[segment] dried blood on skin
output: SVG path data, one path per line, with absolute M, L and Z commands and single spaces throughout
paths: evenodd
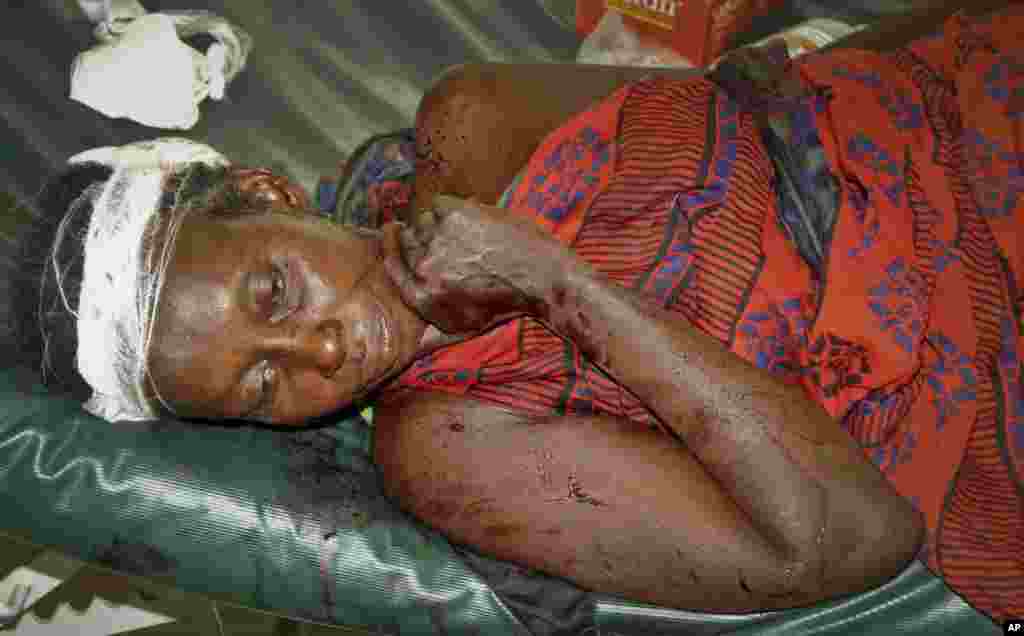
M 593 323 L 588 315 L 588 305 L 579 293 L 569 294 L 562 286 L 557 286 L 552 290 L 551 299 L 548 308 L 548 321 L 552 329 L 559 335 L 573 342 L 588 359 L 599 365 L 607 365 L 609 360 L 608 353 L 608 342 L 611 336 L 611 331 Z
M 465 425 L 461 418 L 457 417 L 452 417 L 448 422 L 448 429 L 453 432 L 461 432 L 465 431 Z
M 488 536 L 494 538 L 503 538 L 517 534 L 521 534 L 525 530 L 524 526 L 517 524 L 495 524 L 484 527 L 484 533 Z

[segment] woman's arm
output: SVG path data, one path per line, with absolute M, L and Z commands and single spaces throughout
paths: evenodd
M 593 361 L 645 403 L 699 462 L 705 477 L 671 473 L 668 447 L 654 447 L 642 452 L 627 448 L 620 434 L 604 432 L 594 443 L 600 449 L 619 447 L 622 460 L 606 459 L 611 471 L 632 471 L 633 462 L 650 460 L 658 473 L 648 479 L 660 486 L 644 497 L 653 521 L 669 518 L 682 525 L 681 540 L 705 527 L 735 543 L 735 551 L 703 554 L 701 567 L 715 572 L 719 583 L 728 571 L 742 571 L 744 584 L 733 582 L 737 590 L 755 590 L 757 603 L 768 603 L 775 593 L 792 605 L 857 590 L 893 575 L 913 557 L 921 541 L 923 525 L 918 514 L 865 458 L 854 441 L 800 390 L 743 361 L 680 317 L 605 278 L 526 220 L 503 215 L 501 210 L 438 198 L 439 218 L 431 230 L 405 233 L 403 251 L 411 269 L 393 261 L 388 266 L 408 303 L 450 334 L 480 324 L 481 299 L 499 299 L 497 316 L 516 308 L 527 311 L 576 344 Z M 702 504 L 683 508 L 695 516 L 685 521 L 672 513 L 691 495 Z M 627 506 L 629 497 L 618 494 L 618 501 Z M 681 479 L 671 491 L 672 475 Z
M 644 402 L 684 443 L 772 547 L 776 557 L 801 570 L 826 591 L 832 584 L 847 585 L 861 576 L 883 570 L 893 571 L 911 558 L 922 541 L 922 519 L 865 458 L 857 445 L 821 407 L 809 400 L 800 387 L 786 383 L 746 362 L 692 325 L 628 289 L 612 283 L 582 262 L 567 263 L 563 275 L 543 290 L 540 317 L 558 333 L 573 340 L 595 362 Z
M 570 118 L 629 82 L 655 76 L 690 78 L 700 75 L 701 71 L 564 64 L 477 64 L 454 67 L 441 76 L 419 104 L 416 126 L 418 162 L 416 176 L 414 211 L 429 207 L 435 195 L 444 194 L 494 203 L 547 135 Z
M 546 135 L 574 115 L 628 82 L 658 76 L 685 79 L 700 76 L 703 70 L 561 64 L 473 64 L 454 67 L 441 76 L 421 101 L 416 121 L 419 161 L 414 210 L 429 207 L 435 194 L 447 194 L 494 204 Z M 959 0 L 924 0 L 905 15 L 893 16 L 833 44 L 837 47 L 885 50 L 901 46 L 937 28 L 950 15 L 961 9 L 978 16 L 1009 5 L 1010 0 L 979 0 L 970 4 Z
M 688 449 L 668 435 L 610 417 L 578 415 L 531 417 L 458 397 L 407 392 L 376 405 L 374 453 L 388 493 L 419 520 L 445 533 L 451 540 L 488 554 L 573 581 L 587 590 L 693 611 L 744 612 L 791 608 L 873 588 L 898 573 L 901 563 L 868 542 L 848 542 L 842 557 L 813 572 L 781 555 Z M 828 580 L 819 580 L 820 569 L 827 568 Z

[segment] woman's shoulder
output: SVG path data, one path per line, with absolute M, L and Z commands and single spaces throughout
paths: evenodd
M 459 461 L 458 452 L 466 435 L 475 436 L 489 428 L 513 425 L 530 425 L 536 416 L 504 408 L 468 397 L 410 389 L 401 389 L 389 393 L 374 405 L 374 425 L 373 448 L 374 459 L 389 484 L 398 484 L 430 471 L 436 462 Z
M 575 116 L 627 86 L 654 77 L 683 81 L 701 80 L 700 71 L 673 69 L 652 69 L 569 64 L 470 64 L 451 68 L 436 80 L 420 102 L 416 123 L 417 153 L 420 158 L 417 164 L 415 209 L 428 206 L 434 194 L 445 193 L 492 202 L 496 200 L 546 137 Z
M 374 404 L 374 426 L 378 440 L 400 435 L 408 439 L 427 433 L 436 434 L 443 429 L 452 432 L 463 432 L 457 424 L 440 428 L 438 424 L 451 424 L 455 421 L 482 421 L 489 418 L 498 418 L 503 422 L 527 422 L 536 415 L 499 406 L 471 397 L 442 392 L 427 391 L 406 387 L 400 387 L 389 391 Z

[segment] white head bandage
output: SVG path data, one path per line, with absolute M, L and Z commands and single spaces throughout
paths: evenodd
M 84 405 L 86 410 L 109 421 L 155 419 L 157 412 L 145 397 L 146 363 L 154 318 L 166 268 L 171 256 L 176 232 L 184 215 L 160 208 L 167 177 L 191 163 L 203 163 L 213 166 L 228 166 L 227 159 L 208 146 L 183 139 L 165 138 L 117 147 L 97 148 L 72 157 L 68 163 L 98 162 L 115 170 L 102 189 L 93 192 L 93 210 L 85 240 L 82 284 L 77 309 L 77 369 L 93 390 L 92 398 Z M 148 249 L 147 240 L 160 227 L 167 228 L 159 249 Z M 65 308 L 72 310 L 65 297 Z M 161 214 L 174 216 L 160 219 Z

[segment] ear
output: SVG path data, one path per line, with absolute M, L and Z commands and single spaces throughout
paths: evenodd
M 316 212 L 310 197 L 302 187 L 292 179 L 264 168 L 258 169 L 238 168 L 232 171 L 232 176 L 236 181 L 238 189 L 245 199 L 265 203 L 268 210 L 301 216 Z

